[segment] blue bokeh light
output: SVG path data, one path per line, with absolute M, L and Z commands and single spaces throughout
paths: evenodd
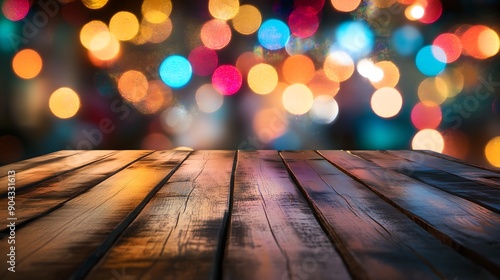
M 335 35 L 339 49 L 346 52 L 354 59 L 358 59 L 369 54 L 373 50 L 374 44 L 375 36 L 373 32 L 370 28 L 368 24 L 363 21 L 350 21 L 342 24 L 337 28 Z
M 422 74 L 429 76 L 435 76 L 441 73 L 445 69 L 446 65 L 446 61 L 447 61 L 445 52 L 441 48 L 434 46 L 429 45 L 422 48 L 418 53 L 415 60 L 417 68 L 419 69 Z
M 392 37 L 392 41 L 394 48 L 398 54 L 404 56 L 408 56 L 413 54 L 420 48 L 421 48 L 424 42 L 424 39 L 421 33 L 416 27 L 410 25 L 406 25 L 399 28 L 394 32 Z
M 192 67 L 188 60 L 181 56 L 177 55 L 173 55 L 166 58 L 160 65 L 159 69 L 159 73 L 160 77 L 164 83 L 173 88 L 180 88 L 186 85 L 190 80 L 192 76 Z
M 279 20 L 275 19 L 269 19 L 262 24 L 258 31 L 258 39 L 261 45 L 265 48 L 271 50 L 277 50 L 285 47 L 290 37 L 290 30 L 288 26 L 283 22 Z

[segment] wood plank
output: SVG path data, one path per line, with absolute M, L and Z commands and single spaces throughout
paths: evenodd
M 402 158 L 423 164 L 423 165 L 444 171 L 450 174 L 453 174 L 472 181 L 476 181 L 494 188 L 500 189 L 500 174 L 498 174 L 489 170 L 469 165 L 423 153 L 420 153 L 412 151 L 388 151 L 388 153 L 396 156 Z
M 428 150 L 413 150 L 412 152 L 425 154 L 451 161 L 477 168 L 487 170 L 496 173 L 500 173 L 500 168 L 489 167 L 476 164 L 469 162 L 444 154 Z
M 354 155 L 340 151 L 320 151 L 328 160 L 364 184 L 379 196 L 409 217 L 422 227 L 447 244 L 451 246 L 467 257 L 485 267 L 496 276 L 500 276 L 500 215 L 481 206 L 413 179 L 405 175 L 383 168 Z
M 17 191 L 15 201 L 18 206 L 18 211 L 14 212 L 17 219 L 16 224 L 17 230 L 28 222 L 41 217 L 60 207 L 65 203 L 88 190 L 137 160 L 153 152 L 154 151 L 120 151 L 115 154 L 86 166 L 81 168 L 42 182 L 35 187 L 24 189 Z M 0 220 L 6 220 L 7 216 L 7 211 L 0 211 Z M 7 205 L 8 198 L 0 198 L 0 205 Z M 5 228 L 0 233 L 8 233 L 9 229 Z
M 58 160 L 42 165 L 36 166 L 27 170 L 16 170 L 16 193 L 23 189 L 46 180 L 54 178 L 65 173 L 85 166 L 99 160 L 110 156 L 116 153 L 116 151 L 108 151 L 92 150 L 79 153 L 60 158 Z M 6 197 L 7 193 L 7 188 L 0 188 L 0 197 Z M 0 185 L 7 186 L 7 177 L 0 178 Z
M 75 154 L 84 152 L 85 151 L 73 150 L 62 150 L 58 151 L 44 155 L 28 159 L 14 163 L 6 165 L 0 166 L 0 178 L 7 176 L 7 171 L 12 170 L 19 171 L 33 168 L 37 166 L 47 164 L 65 157 Z
M 245 151 L 239 153 L 238 161 L 236 169 L 230 232 L 226 254 L 224 258 L 224 279 L 322 279 L 329 278 L 335 275 L 335 279 L 350 279 L 349 273 L 342 260 L 318 222 L 315 218 L 313 212 L 290 177 L 277 151 Z
M 86 279 L 108 279 L 113 278 L 114 274 L 123 272 L 136 279 L 206 279 L 213 273 L 219 262 L 217 251 L 220 242 L 219 237 L 224 229 L 223 220 L 229 206 L 230 180 L 236 151 L 195 151 L 182 165 L 178 170 L 158 192 L 96 267 L 92 270 Z
M 458 277 L 471 278 L 494 278 L 486 270 L 473 263 L 442 243 L 417 225 L 410 219 L 380 198 L 367 188 L 332 165 L 328 161 L 311 151 L 281 152 L 287 165 L 300 185 L 325 227 L 331 235 L 354 274 L 358 278 L 385 279 L 427 279 L 440 278 L 453 279 Z
M 466 178 L 461 177 L 451 173 L 425 165 L 428 159 L 424 157 L 418 162 L 408 160 L 403 157 L 410 155 L 402 151 L 395 152 L 365 151 L 351 151 L 352 153 L 380 166 L 405 175 L 447 192 L 461 197 L 478 204 L 492 211 L 500 213 L 500 189 L 492 188 L 488 186 Z M 446 162 L 440 164 L 445 167 Z M 402 156 L 395 156 L 400 153 Z M 441 169 L 447 169 L 446 167 Z
M 163 151 L 154 153 L 138 161 L 89 190 L 68 202 L 58 209 L 16 231 L 16 273 L 7 272 L 5 262 L 0 273 L 0 278 L 4 278 L 8 275 L 13 279 L 57 279 L 68 278 L 75 273 L 86 273 L 85 269 L 94 264 L 138 214 L 158 189 L 188 154 L 187 152 L 173 151 Z M 0 240 L 1 251 L 6 252 L 6 240 Z

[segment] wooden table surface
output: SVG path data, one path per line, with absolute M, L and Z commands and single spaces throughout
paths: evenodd
M 0 217 L 4 223 L 15 222 L 14 239 L 10 228 L 1 227 L 0 252 L 3 256 L 0 274 L 1 279 L 321 279 L 492 279 L 500 278 L 500 171 L 480 168 L 440 154 L 424 151 L 198 151 L 61 151 L 0 167 Z M 8 197 L 8 170 L 15 170 L 15 200 Z M 15 272 L 8 271 L 8 257 L 11 239 L 15 240 Z M 15 209 L 11 214 L 7 209 L 10 199 L 15 201 Z

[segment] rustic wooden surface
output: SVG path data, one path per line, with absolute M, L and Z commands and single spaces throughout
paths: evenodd
M 7 257 L 9 228 L 0 228 L 1 279 L 387 279 L 500 279 L 500 171 L 478 167 L 434 152 L 422 151 L 268 151 L 61 151 L 0 167 L 0 191 L 1 219 L 8 224 L 8 170 L 16 170 L 15 250 L 16 254 L 15 273 L 8 271 Z

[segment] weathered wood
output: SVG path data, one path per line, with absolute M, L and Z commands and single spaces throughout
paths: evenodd
M 417 225 L 410 219 L 380 198 L 367 188 L 330 164 L 328 161 L 311 151 L 302 151 L 298 152 L 285 152 L 281 153 L 287 165 L 302 188 L 326 228 L 339 248 L 356 278 L 385 279 L 424 279 L 443 278 L 452 279 L 457 277 L 472 278 L 476 277 L 493 278 L 488 272 L 460 255 L 442 243 Z
M 63 150 L 36 157 L 28 159 L 18 162 L 6 165 L 0 166 L 0 178 L 7 176 L 7 171 L 11 170 L 18 171 L 30 169 L 38 166 L 48 164 L 52 162 L 57 161 L 62 158 L 79 153 L 83 153 L 85 151 L 69 150 Z
M 387 153 L 425 165 L 437 169 L 441 170 L 446 172 L 469 180 L 476 181 L 494 188 L 500 189 L 500 175 L 490 170 L 472 166 L 458 162 L 438 157 L 424 153 L 420 153 L 409 151 L 387 151 Z
M 70 171 L 75 170 L 116 153 L 116 151 L 106 151 L 94 150 L 73 154 L 65 157 L 61 157 L 54 161 L 43 165 L 38 165 L 26 170 L 16 170 L 16 192 L 22 191 L 22 189 L 43 181 L 53 178 Z M 0 188 L 0 197 L 5 197 L 7 193 L 7 188 Z M 7 177 L 0 178 L 0 185 L 5 186 L 7 185 Z
M 15 213 L 17 230 L 26 223 L 42 216 L 62 206 L 66 202 L 87 191 L 102 181 L 113 175 L 135 161 L 154 151 L 120 151 L 115 154 L 74 171 L 68 172 L 57 177 L 37 184 L 36 188 L 29 188 L 22 190 L 16 192 L 16 197 L 15 201 L 18 209 Z M 0 211 L 0 220 L 6 220 L 7 215 L 7 211 Z M 0 205 L 7 205 L 8 198 L 0 198 Z M 5 233 L 10 229 L 6 228 L 0 232 Z
M 277 151 L 260 151 L 250 152 L 246 151 L 239 153 L 238 161 L 236 169 L 230 234 L 226 254 L 224 258 L 224 279 L 318 279 L 335 276 L 335 279 L 350 279 L 349 274 L 342 260 L 315 218 L 313 212 L 291 179 Z
M 218 264 L 217 247 L 220 241 L 219 237 L 222 231 L 224 214 L 228 209 L 228 204 L 230 189 L 230 180 L 235 151 L 196 151 L 182 165 L 178 170 L 158 192 L 110 250 L 100 263 L 92 270 L 87 279 L 110 279 L 117 273 L 123 273 L 135 279 L 207 279 L 211 274 Z
M 304 151 L 288 152 L 266 151 L 240 152 L 236 161 L 236 151 L 197 151 L 193 153 L 176 151 L 62 151 L 0 167 L 0 184 L 7 185 L 7 170 L 16 170 L 16 244 L 7 244 L 7 227 L 0 229 L 0 252 L 9 253 L 8 246 L 16 245 L 16 273 L 7 272 L 6 261 L 0 267 L 0 279 L 83 279 L 222 279 L 329 279 L 333 278 L 378 279 L 396 278 L 487 279 L 500 276 L 500 177 L 497 171 L 477 167 L 446 156 L 427 151 Z M 6 196 L 7 187 L 0 190 L 0 204 L 8 205 Z M 5 208 L 0 214 L 0 219 L 8 222 Z
M 409 156 L 408 154 L 404 154 L 399 157 L 395 155 L 403 153 L 401 152 L 391 152 L 391 153 L 375 151 L 350 151 L 354 154 L 359 156 L 380 166 L 405 175 L 452 194 L 469 200 L 493 211 L 500 213 L 500 189 L 492 188 L 472 180 L 467 179 L 448 172 L 437 169 L 424 165 L 428 159 L 423 155 L 419 162 L 407 160 L 404 156 Z M 441 163 L 441 166 L 446 165 L 446 163 Z M 446 166 L 444 169 L 448 169 Z
M 0 278 L 4 278 L 8 275 L 12 279 L 63 279 L 73 275 L 77 277 L 82 276 L 106 251 L 116 239 L 138 214 L 160 186 L 167 180 L 169 176 L 189 153 L 183 152 L 166 151 L 154 153 L 138 161 L 92 188 L 88 191 L 69 201 L 60 208 L 16 231 L 16 273 L 8 272 L 3 262 Z M 5 253 L 7 243 L 3 238 L 0 242 L 2 247 L 1 251 Z M 89 150 L 89 155 L 95 159 L 95 153 Z
M 465 199 L 453 195 L 413 179 L 405 175 L 383 168 L 354 155 L 340 151 L 320 151 L 328 160 L 361 182 L 382 198 L 415 221 L 422 227 L 447 244 L 451 246 L 470 259 L 485 267 L 498 277 L 500 273 L 500 252 L 499 248 L 500 242 L 500 215 Z
M 490 171 L 496 173 L 500 173 L 500 168 L 497 168 L 480 165 L 469 162 L 450 156 L 440 153 L 434 151 L 426 150 L 411 150 L 411 152 L 416 153 L 420 153 L 430 155 L 435 157 L 444 159 L 450 161 L 455 162 L 473 167 Z

